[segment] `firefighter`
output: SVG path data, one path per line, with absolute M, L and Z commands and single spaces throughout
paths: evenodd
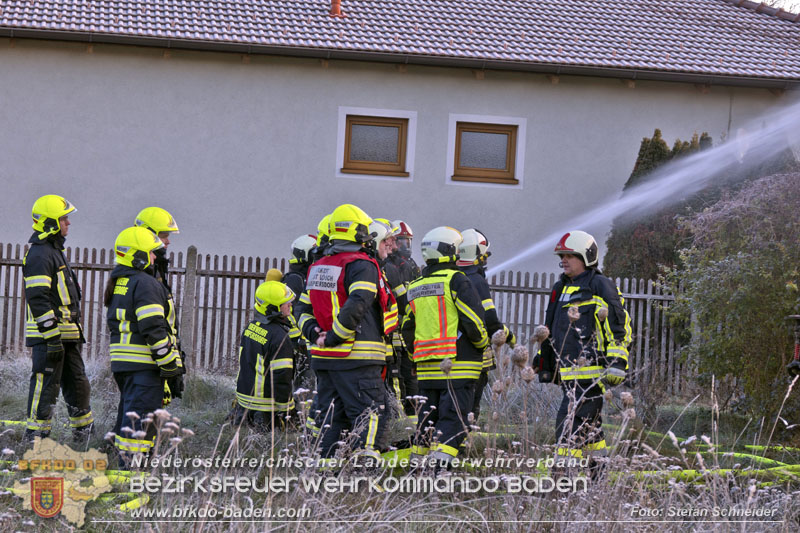
M 564 235 L 557 243 L 554 253 L 560 257 L 563 273 L 553 287 L 546 313 L 546 323 L 551 335 L 542 345 L 533 362 L 542 382 L 552 381 L 561 385 L 563 396 L 556 420 L 557 453 L 561 456 L 582 457 L 607 455 L 607 447 L 602 429 L 601 412 L 605 387 L 620 385 L 627 376 L 628 345 L 632 335 L 629 315 L 624 308 L 619 291 L 612 280 L 604 276 L 598 269 L 598 247 L 594 238 L 584 231 L 572 231 Z M 598 472 L 597 463 L 592 459 L 589 466 L 593 473 Z
M 490 340 L 496 331 L 503 330 L 506 335 L 506 343 L 513 348 L 516 342 L 514 334 L 499 320 L 496 309 L 491 296 L 489 285 L 486 279 L 485 269 L 487 260 L 492 253 L 488 251 L 489 242 L 485 235 L 477 229 L 471 228 L 461 232 L 463 240 L 459 248 L 459 257 L 457 264 L 460 270 L 465 273 L 477 292 L 485 314 L 485 322 L 487 333 Z M 483 392 L 488 382 L 488 372 L 496 367 L 493 350 L 488 349 L 484 351 L 481 375 L 476 383 L 473 410 L 474 418 L 476 422 L 480 414 L 480 404 Z
M 62 250 L 70 226 L 69 215 L 77 210 L 70 202 L 57 195 L 45 195 L 36 200 L 32 208 L 33 234 L 29 240 L 30 247 L 23 261 L 23 271 L 26 306 L 26 345 L 32 348 L 32 368 L 27 405 L 26 440 L 31 442 L 36 436 L 47 437 L 50 433 L 53 408 L 61 389 L 66 404 L 74 441 L 86 444 L 93 427 L 93 416 L 90 406 L 90 387 L 80 349 L 84 340 L 80 323 L 80 310 L 81 292 L 77 278 L 67 262 Z
M 281 281 L 289 287 L 294 294 L 293 307 L 305 291 L 305 284 L 311 257 L 310 252 L 316 245 L 317 236 L 308 234 L 299 236 L 291 244 L 292 257 L 289 261 L 289 269 L 282 277 Z M 292 325 L 290 332 L 290 337 L 293 343 L 295 357 L 294 362 L 295 373 L 294 384 L 295 388 L 313 387 L 314 380 L 308 359 L 307 344 L 303 338 L 294 314 L 290 314 L 288 318 Z
M 289 318 L 295 294 L 286 284 L 278 281 L 266 281 L 259 285 L 255 293 L 255 313 L 253 319 L 242 333 L 239 354 L 239 370 L 237 376 L 235 424 L 240 424 L 244 418 L 249 424 L 269 430 L 277 425 L 283 427 L 283 422 L 294 405 L 292 397 L 293 350 L 289 332 L 291 325 Z
M 368 229 L 373 220 L 358 207 L 345 203 L 334 210 L 329 219 L 330 242 L 324 256 L 314 263 L 309 270 L 307 286 L 309 304 L 300 299 L 302 331 L 311 344 L 312 368 L 317 376 L 318 408 L 322 415 L 321 453 L 325 457 L 331 457 L 343 430 L 348 429 L 358 438 L 356 448 L 366 456 L 378 457 L 376 443 L 385 423 L 385 396 L 381 373 L 386 357 L 385 335 L 389 334 L 397 327 L 397 313 L 393 295 L 383 282 L 378 262 L 365 253 L 364 246 L 372 237 Z
M 400 278 L 406 290 L 409 283 L 419 277 L 421 271 L 412 257 L 412 247 L 413 231 L 407 223 L 401 220 L 392 221 L 392 226 L 397 228 L 394 237 L 394 249 L 389 257 L 389 261 L 396 266 L 400 273 Z M 418 395 L 419 390 L 415 366 L 404 343 L 402 335 L 398 333 L 393 338 L 393 347 L 399 367 L 399 379 L 404 409 L 407 416 L 416 421 L 415 403 L 408 398 Z M 399 307 L 401 313 L 405 312 L 405 306 Z
M 158 236 L 164 246 L 153 251 L 156 257 L 153 266 L 153 272 L 156 279 L 162 283 L 168 292 L 168 306 L 164 311 L 171 331 L 171 335 L 175 337 L 176 342 L 185 370 L 187 359 L 182 347 L 178 328 L 178 312 L 173 293 L 168 277 L 169 261 L 167 257 L 167 250 L 170 243 L 170 235 L 180 233 L 176 222 L 172 215 L 164 209 L 159 207 L 147 207 L 140 211 L 134 221 L 134 226 L 145 227 Z M 170 390 L 167 404 L 173 398 L 182 398 L 183 388 L 179 390 Z M 179 385 L 183 386 L 182 380 Z
M 462 240 L 461 233 L 450 227 L 438 227 L 426 233 L 421 244 L 422 254 L 426 264 L 421 277 L 410 284 L 407 293 L 408 305 L 402 331 L 406 344 L 417 366 L 420 394 L 427 398 L 418 416 L 417 429 L 411 451 L 414 462 L 418 462 L 424 455 L 429 455 L 436 469 L 447 466 L 457 454 L 460 443 L 464 440 L 469 423 L 468 414 L 473 408 L 475 384 L 481 375 L 483 353 L 490 343 L 484 323 L 484 312 L 476 292 L 466 275 L 456 267 L 457 252 Z
M 124 230 L 118 235 L 114 248 L 116 265 L 106 286 L 104 302 L 107 307 L 107 322 L 110 333 L 110 350 L 111 368 L 120 393 L 117 417 L 114 429 L 115 446 L 120 454 L 121 466 L 129 464 L 131 455 L 137 453 L 150 454 L 155 438 L 155 424 L 145 421 L 146 415 L 160 409 L 169 398 L 169 392 L 182 390 L 184 367 L 169 320 L 170 296 L 164 284 L 155 277 L 154 263 L 163 244 L 156 234 L 146 228 L 134 226 Z
M 387 219 L 375 218 L 368 228 L 373 237 L 369 245 L 380 267 L 384 282 L 394 295 L 398 305 L 398 324 L 400 323 L 400 316 L 399 309 L 405 306 L 405 295 L 406 289 L 400 280 L 400 273 L 396 266 L 387 260 L 392 248 L 392 242 L 394 230 Z M 396 398 L 398 403 L 402 402 L 403 395 L 400 387 L 398 362 L 393 347 L 392 338 L 400 332 L 396 330 L 386 339 L 387 343 L 386 352 L 386 364 L 383 377 L 389 396 L 386 401 L 395 406 L 395 402 L 392 397 Z M 396 409 L 390 409 L 391 415 L 395 414 Z

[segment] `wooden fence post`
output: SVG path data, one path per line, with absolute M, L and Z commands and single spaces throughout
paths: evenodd
M 197 304 L 196 293 L 197 263 L 197 248 L 191 244 L 187 251 L 183 293 L 180 312 L 181 312 L 180 333 L 182 347 L 192 365 L 188 365 L 190 374 L 195 371 L 196 364 L 194 340 L 196 308 Z

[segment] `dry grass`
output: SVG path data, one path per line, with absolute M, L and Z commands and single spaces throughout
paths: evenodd
M 711 404 L 708 436 L 685 442 L 691 434 L 672 439 L 665 428 L 643 428 L 633 412 L 606 408 L 606 438 L 615 448 L 605 478 L 589 484 L 586 492 L 539 494 L 479 493 L 371 493 L 307 492 L 300 487 L 282 493 L 153 494 L 146 509 L 168 509 L 192 505 L 220 510 L 231 504 L 243 509 L 308 506 L 312 517 L 304 522 L 161 522 L 142 520 L 131 523 L 99 523 L 92 520 L 130 520 L 131 515 L 116 506 L 132 497 L 123 495 L 88 504 L 86 529 L 90 531 L 367 531 L 571 531 L 666 531 L 796 531 L 800 517 L 800 466 L 775 467 L 768 459 L 795 464 L 800 462 L 791 451 L 775 452 L 760 460 L 746 454 L 764 456 L 743 445 L 767 442 L 771 422 L 756 440 L 720 441 L 719 416 Z M 233 378 L 199 373 L 188 382 L 186 397 L 173 405 L 169 412 L 194 435 L 179 432 L 161 437 L 160 453 L 183 457 L 257 458 L 283 455 L 296 458 L 313 457 L 314 441 L 303 429 L 267 435 L 224 423 L 233 397 Z M 552 458 L 553 418 L 561 395 L 556 387 L 535 383 L 526 384 L 507 366 L 508 379 L 498 394 L 489 390 L 480 425 L 483 432 L 502 434 L 494 437 L 470 436 L 468 450 L 469 457 Z M 99 427 L 91 447 L 101 446 L 103 433 L 112 427 L 117 398 L 116 387 L 106 365 L 90 362 L 88 369 L 93 387 L 93 407 Z M 23 419 L 29 363 L 25 357 L 3 362 L 0 407 L 7 418 Z M 6 494 L 0 497 L 0 530 L 68 531 L 71 527 L 63 518 L 44 520 L 23 509 L 19 498 Z M 319 475 L 315 468 L 294 469 L 260 467 L 231 470 L 204 467 L 177 469 L 160 467 L 147 470 L 150 475 L 175 474 L 195 477 L 236 474 L 257 479 Z M 745 525 L 710 516 L 714 509 L 773 509 L 776 523 L 754 522 Z M 704 520 L 724 520 L 715 524 L 681 521 L 654 523 L 643 520 L 670 520 L 669 516 L 649 517 L 637 515 L 636 508 L 663 510 L 709 510 Z M 15 451 L 5 458 L 13 460 L 23 453 L 20 426 L 0 429 L 0 447 Z M 455 471 L 454 475 L 495 476 L 523 474 L 540 475 L 534 468 L 501 469 L 477 468 Z M 53 438 L 68 443 L 67 415 L 61 401 L 55 419 Z M 407 423 L 399 419 L 392 425 L 395 439 L 408 434 Z M 4 487 L 21 476 L 9 469 L 0 475 Z M 338 475 L 343 478 L 362 474 L 346 466 Z M 403 473 L 386 471 L 377 473 L 382 478 Z M 130 490 L 125 482 L 114 489 L 119 493 Z M 169 441 L 180 434 L 182 441 Z

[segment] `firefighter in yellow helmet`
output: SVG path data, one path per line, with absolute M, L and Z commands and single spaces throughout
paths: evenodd
M 129 464 L 131 456 L 136 453 L 150 453 L 155 439 L 155 424 L 146 422 L 147 415 L 161 408 L 171 391 L 182 390 L 184 367 L 168 317 L 170 296 L 165 286 L 155 278 L 154 265 L 157 250 L 163 247 L 161 240 L 151 230 L 134 226 L 124 230 L 118 235 L 114 247 L 116 265 L 106 286 L 104 302 L 108 309 L 106 318 L 110 334 L 110 351 L 111 369 L 120 392 L 120 398 L 115 426 L 115 446 L 119 452 L 122 466 Z
M 485 313 L 485 323 L 489 339 L 499 330 L 504 330 L 506 342 L 513 348 L 517 340 L 513 333 L 499 320 L 486 277 L 485 270 L 487 260 L 490 255 L 488 238 L 480 231 L 472 227 L 461 232 L 463 240 L 459 247 L 459 256 L 457 263 L 460 270 L 466 274 L 478 294 Z M 496 367 L 493 350 L 487 349 L 484 354 L 481 376 L 476 383 L 473 411 L 476 422 L 480 414 L 480 405 L 484 389 L 488 382 L 488 372 Z
M 584 231 L 570 231 L 559 240 L 553 252 L 560 257 L 563 273 L 553 287 L 546 313 L 545 325 L 550 329 L 550 336 L 542 345 L 533 362 L 542 382 L 560 383 L 564 395 L 556 419 L 556 437 L 559 455 L 576 457 L 607 456 L 607 448 L 602 429 L 602 412 L 604 387 L 620 385 L 627 376 L 628 345 L 632 338 L 630 318 L 624 307 L 619 291 L 612 280 L 604 276 L 598 269 L 598 248 L 594 238 Z M 589 465 L 593 472 L 599 471 L 593 458 Z
M 165 310 L 165 315 L 171 329 L 171 333 L 175 338 L 177 347 L 186 370 L 187 356 L 182 345 L 179 332 L 178 311 L 168 276 L 169 262 L 167 251 L 171 241 L 171 235 L 180 233 L 178 226 L 173 216 L 163 208 L 151 206 L 143 209 L 139 212 L 134 221 L 134 226 L 146 228 L 156 235 L 161 240 L 163 247 L 154 250 L 155 260 L 152 266 L 153 273 L 157 280 L 163 284 L 169 295 L 168 306 Z M 181 390 L 170 390 L 168 403 L 173 398 L 181 398 L 183 392 L 181 383 Z
M 461 234 L 451 227 L 441 226 L 433 229 L 424 236 L 421 244 L 422 254 L 426 263 L 421 277 L 411 283 L 407 293 L 408 305 L 402 329 L 405 342 L 416 364 L 420 395 L 427 398 L 418 416 L 417 431 L 413 437 L 412 460 L 417 461 L 427 454 L 437 469 L 447 466 L 457 454 L 460 443 L 465 439 L 468 417 L 473 407 L 475 383 L 481 375 L 483 353 L 489 343 L 484 321 L 484 312 L 477 294 L 466 275 L 456 267 L 458 248 L 462 240 Z
M 302 333 L 311 343 L 312 368 L 317 376 L 318 404 L 323 420 L 316 426 L 322 428 L 321 451 L 326 458 L 332 455 L 343 430 L 352 430 L 357 440 L 355 448 L 366 455 L 377 457 L 376 443 L 385 423 L 385 396 L 381 373 L 386 357 L 385 337 L 397 327 L 397 312 L 394 297 L 383 281 L 378 263 L 364 251 L 364 245 L 373 238 L 368 229 L 372 219 L 358 207 L 345 203 L 334 210 L 329 221 L 330 245 L 324 256 L 314 263 L 309 270 L 307 285 L 309 304 L 300 299 Z
M 255 293 L 255 312 L 253 320 L 246 326 L 241 336 L 239 355 L 239 370 L 237 376 L 236 399 L 237 405 L 234 420 L 237 425 L 246 419 L 248 424 L 268 430 L 274 427 L 283 427 L 287 415 L 294 405 L 292 397 L 293 350 L 289 332 L 291 325 L 289 319 L 295 294 L 289 287 L 279 281 L 266 281 L 259 285 Z
M 93 417 L 90 405 L 90 387 L 79 347 L 84 341 L 80 321 L 81 291 L 77 279 L 63 253 L 64 243 L 70 226 L 69 215 L 76 211 L 75 207 L 61 196 L 47 195 L 36 200 L 32 208 L 33 234 L 29 240 L 30 247 L 23 261 L 23 272 L 26 307 L 26 345 L 32 348 L 32 368 L 27 406 L 26 439 L 30 441 L 36 436 L 47 437 L 51 430 L 52 411 L 61 389 L 64 397 L 76 444 L 86 445 L 93 426 Z

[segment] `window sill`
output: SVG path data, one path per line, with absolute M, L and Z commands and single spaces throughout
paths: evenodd
M 407 172 L 374 170 L 347 169 L 343 168 L 339 172 L 346 174 L 351 174 L 372 175 L 381 176 L 404 177 L 409 177 L 410 174 Z
M 500 178 L 486 177 L 464 176 L 453 175 L 451 178 L 453 181 L 476 182 L 499 184 L 510 185 L 519 185 L 519 180 L 512 178 Z

